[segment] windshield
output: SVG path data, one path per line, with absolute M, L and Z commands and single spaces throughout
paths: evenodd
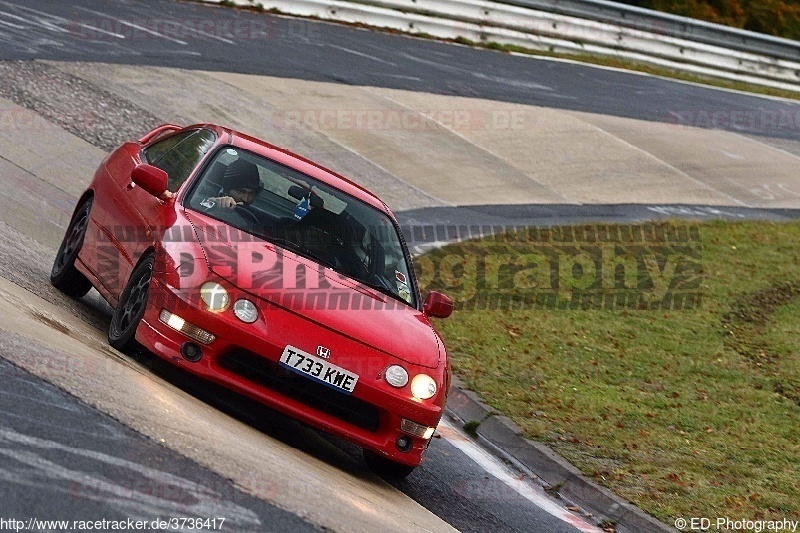
M 416 300 L 411 283 L 409 259 L 405 253 L 396 227 L 385 213 L 333 187 L 269 159 L 237 148 L 228 147 L 218 150 L 199 178 L 185 204 L 188 208 L 200 212 L 322 264 L 390 296 L 416 307 Z

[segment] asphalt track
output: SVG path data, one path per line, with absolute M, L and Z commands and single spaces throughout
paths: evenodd
M 55 36 L 44 27 L 22 34 L 9 25 L 20 21 L 1 17 L 0 38 L 3 59 L 49 59 L 61 61 L 89 61 L 159 66 L 239 73 L 430 92 L 443 95 L 471 97 L 660 122 L 681 121 L 680 111 L 721 111 L 725 113 L 698 117 L 696 126 L 709 126 L 749 134 L 790 139 L 800 138 L 796 120 L 800 104 L 774 101 L 651 77 L 570 63 L 535 59 L 424 40 L 406 38 L 336 25 L 273 17 L 240 10 L 218 8 L 212 25 L 203 24 L 209 17 L 209 6 L 162 0 L 147 2 L 120 0 L 53 2 L 46 0 L 26 0 L 23 10 L 34 16 L 46 12 L 45 23 L 64 22 L 65 33 Z M 165 39 L 116 22 L 105 15 L 110 14 L 119 20 L 136 21 L 147 30 L 163 33 Z M 11 6 L 21 3 L 3 0 L 0 9 L 20 16 Z M 755 111 L 766 116 L 787 116 L 783 123 L 752 115 Z M 102 31 L 127 37 L 118 39 Z
M 81 1 L 66 3 L 31 0 L 21 4 L 0 1 L 0 59 L 112 63 L 117 65 L 182 68 L 418 91 L 523 104 L 667 124 L 684 122 L 701 129 L 714 126 L 796 154 L 798 105 L 573 64 L 532 59 L 330 25 L 177 2 Z M 284 530 L 310 526 L 293 515 L 250 495 L 225 479 L 171 452 L 18 368 L 3 362 L 2 371 L 9 384 L 4 400 L 3 463 L 11 489 L 3 501 L 4 515 L 28 514 L 48 518 L 122 516 L 120 508 L 107 512 L 121 492 L 128 515 L 153 516 L 161 487 L 174 487 L 180 496 L 203 502 L 209 494 L 230 506 L 243 528 Z M 494 483 L 444 439 L 437 439 L 421 469 L 398 487 L 454 526 L 465 531 L 553 531 L 565 526 Z M 789 199 L 776 208 L 745 201 L 738 205 L 532 203 L 411 207 L 398 213 L 406 224 L 480 225 L 637 220 L 671 216 L 786 219 L 798 216 Z M 12 218 L 5 210 L 2 235 L 4 244 L 2 275 L 57 306 L 78 306 L 80 319 L 101 331 L 107 326 L 108 312 L 100 302 L 69 304 L 43 284 L 56 235 L 36 235 L 45 245 L 30 252 L 24 260 L 16 259 L 13 250 L 32 236 L 17 230 L 32 221 Z M 365 475 L 349 447 L 335 442 L 334 452 L 305 429 L 281 430 L 285 422 L 264 424 L 265 417 L 253 416 L 253 408 L 234 398 L 202 398 L 263 432 L 348 474 Z M 146 357 L 128 354 L 136 364 L 202 397 L 204 387 Z M 121 460 L 136 457 L 164 474 L 141 478 L 123 473 L 117 486 L 106 486 L 109 468 L 142 468 Z M 114 21 L 145 21 L 145 30 L 163 32 L 156 21 L 176 21 L 185 27 L 161 37 Z M 48 350 L 25 339 L 9 339 L 1 347 L 6 358 L 25 351 Z M 59 464 L 78 467 L 57 480 L 51 475 Z M 198 33 L 198 22 L 210 19 L 216 22 Z M 45 202 L 46 193 L 33 191 L 32 200 Z M 168 510 L 195 511 L 208 509 L 176 506 Z M 93 458 L 75 463 L 75 456 Z
M 361 136 L 345 127 L 319 128 L 337 144 L 371 160 L 396 177 L 433 197 L 432 205 L 404 201 L 410 193 L 394 197 L 379 189 L 395 211 L 414 211 L 404 220 L 429 223 L 443 219 L 442 214 L 417 209 L 446 205 L 457 209 L 445 216 L 482 225 L 505 223 L 526 224 L 549 218 L 571 221 L 638 219 L 642 210 L 682 216 L 685 205 L 712 207 L 722 205 L 758 209 L 752 217 L 793 217 L 793 212 L 772 211 L 794 207 L 800 193 L 793 170 L 800 155 L 800 104 L 713 89 L 664 79 L 564 62 L 519 56 L 341 26 L 183 2 L 110 0 L 99 3 L 83 0 L 66 3 L 32 0 L 23 4 L 0 1 L 0 58 L 98 63 L 94 81 L 115 85 L 124 66 L 186 69 L 197 72 L 197 85 L 176 86 L 171 75 L 149 77 L 146 88 L 128 82 L 126 97 L 141 92 L 140 109 L 162 108 L 161 117 L 176 107 L 173 94 L 197 93 L 199 111 L 207 83 L 228 84 L 251 103 L 268 102 L 283 87 L 289 96 L 274 105 L 286 115 L 297 110 L 298 99 L 291 96 L 299 80 L 343 87 L 335 105 L 344 107 L 353 90 L 371 86 L 376 92 L 371 99 L 359 98 L 359 105 L 388 107 L 374 103 L 377 97 L 395 104 L 393 109 L 444 105 L 441 94 L 471 112 L 470 102 L 486 102 L 481 111 L 490 114 L 516 104 L 542 110 L 530 119 L 535 136 L 512 129 L 504 137 L 487 144 L 478 132 L 456 128 L 436 139 L 419 131 L 417 144 L 404 145 L 377 135 Z M 335 157 L 321 161 L 347 174 L 362 177 L 368 173 Z M 328 104 L 306 88 L 301 105 L 323 108 Z M 425 150 L 436 154 L 424 168 L 406 156 Z M 246 132 L 273 133 L 264 121 L 244 124 Z M 472 150 L 447 151 L 461 137 L 472 144 Z M 397 91 L 424 91 L 432 95 L 415 100 Z M 253 79 L 287 79 L 285 87 L 274 81 L 261 86 Z M 556 158 L 552 155 L 567 143 L 575 147 Z M 512 209 L 482 208 L 480 204 L 517 206 Z M 544 132 L 554 124 L 564 125 L 564 132 Z M 287 146 L 302 149 L 296 135 Z M 581 173 L 568 174 L 576 165 L 587 169 Z M 594 168 L 603 158 L 614 164 Z M 216 71 L 218 80 L 201 74 Z M 222 118 L 237 118 L 213 109 Z M 208 111 L 183 114 L 209 116 Z M 108 63 L 118 68 L 109 76 Z M 382 154 L 399 154 L 391 161 Z
M 0 358 L 0 372 L 3 382 L 0 404 L 4 419 L 0 425 L 0 451 L 2 467 L 0 490 L 3 518 L 20 520 L 27 525 L 29 519 L 62 521 L 101 520 L 126 522 L 130 519 L 150 523 L 175 517 L 205 517 L 226 518 L 221 524 L 233 531 L 318 531 L 316 527 L 292 514 L 251 495 L 220 476 L 214 476 L 194 462 L 160 446 L 105 415 L 99 413 L 66 393 Z M 14 337 L 6 336 L 0 343 L 0 353 L 10 349 L 20 350 Z M 31 530 L 68 529 L 73 527 L 47 527 L 43 524 Z

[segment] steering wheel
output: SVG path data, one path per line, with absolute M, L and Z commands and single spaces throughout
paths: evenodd
M 261 223 L 260 219 L 245 205 L 234 205 L 234 211 L 245 220 L 255 226 L 259 226 Z

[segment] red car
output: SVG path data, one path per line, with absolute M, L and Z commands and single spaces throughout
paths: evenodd
M 395 217 L 379 198 L 353 182 L 302 157 L 259 140 L 216 125 L 162 125 L 137 141 L 123 144 L 102 162 L 89 188 L 81 195 L 51 271 L 51 284 L 72 297 L 81 297 L 94 286 L 114 309 L 107 338 L 113 347 L 123 350 L 139 345 L 199 376 L 225 386 L 310 425 L 360 445 L 368 466 L 383 474 L 405 476 L 417 466 L 442 415 L 450 379 L 447 351 L 428 318 L 449 316 L 454 305 L 447 296 L 433 291 L 422 301 L 408 251 Z

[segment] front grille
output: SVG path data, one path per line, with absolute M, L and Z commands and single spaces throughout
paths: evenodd
M 236 350 L 221 357 L 219 361 L 220 366 L 251 381 L 353 425 L 371 432 L 377 431 L 381 415 L 375 406 L 352 396 L 341 393 L 304 376 L 288 370 L 251 352 L 244 350 Z

